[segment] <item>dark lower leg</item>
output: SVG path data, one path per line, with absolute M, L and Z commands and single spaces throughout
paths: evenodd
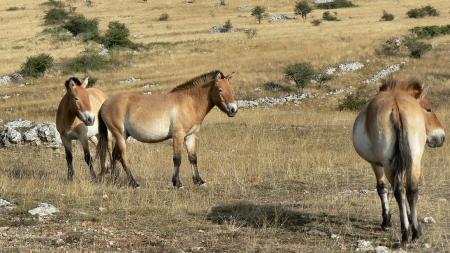
M 67 149 L 65 150 L 66 154 L 66 160 L 68 168 L 68 180 L 71 181 L 73 180 L 74 171 L 72 163 L 73 159 L 73 157 L 72 153 L 68 150 Z
M 86 163 L 88 164 L 90 171 L 92 179 L 95 181 L 97 180 L 97 176 L 94 170 L 93 165 L 93 160 L 89 152 L 88 150 L 88 152 L 84 152 L 84 158 Z
M 377 184 L 377 191 L 381 201 L 382 207 L 382 212 L 383 222 L 381 226 L 383 230 L 390 230 L 388 229 L 392 226 L 391 219 L 391 214 L 389 210 L 388 195 L 388 188 L 386 184 L 382 181 L 378 181 Z
M 174 165 L 174 174 L 172 178 L 173 186 L 180 188 L 184 187 L 180 181 L 179 176 L 179 171 L 181 163 L 181 155 L 174 155 L 173 159 Z
M 196 154 L 191 154 L 193 155 L 189 155 L 188 158 L 190 162 L 193 172 L 193 178 L 194 184 L 200 185 L 205 184 L 205 183 L 200 176 L 197 165 L 197 158 Z

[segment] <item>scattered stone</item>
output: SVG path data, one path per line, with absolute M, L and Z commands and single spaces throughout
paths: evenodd
M 311 2 L 313 2 L 315 4 L 328 3 L 336 1 L 334 0 L 311 0 Z
M 375 252 L 378 253 L 390 253 L 391 251 L 388 247 L 384 246 L 379 246 L 375 247 Z
M 344 73 L 351 71 L 360 69 L 364 67 L 364 64 L 363 64 L 359 62 L 353 62 L 355 63 L 341 64 L 339 65 L 339 69 Z
M 331 234 L 330 238 L 333 239 L 337 239 L 335 240 L 340 239 L 343 238 L 339 235 L 335 234 Z
M 218 26 L 214 26 L 208 30 L 212 33 L 223 33 L 235 32 L 239 31 L 235 28 L 227 28 L 223 25 L 216 25 Z
M 426 249 L 430 249 L 431 248 L 431 244 L 427 243 L 424 243 L 422 246 L 422 248 Z
M 28 120 L 17 119 L 10 122 L 3 126 L 3 130 L 0 134 L 0 145 L 6 147 L 27 144 L 38 146 L 43 144 L 47 147 L 58 148 L 62 142 L 59 133 L 56 128 L 56 124 L 51 122 L 46 122 L 37 124 Z
M 435 219 L 432 217 L 424 217 L 423 220 L 424 223 L 436 223 Z
M 356 251 L 363 252 L 369 251 L 373 251 L 375 250 L 373 246 L 372 247 L 372 242 L 369 241 L 359 240 L 356 243 Z
M 141 80 L 138 78 L 134 78 L 132 77 L 124 80 L 119 81 L 120 84 L 127 83 L 137 82 Z
M 270 21 L 277 20 L 294 20 L 295 18 L 287 16 L 288 15 L 282 14 L 277 14 L 273 16 L 269 19 Z
M 141 34 L 137 35 L 133 35 L 133 38 L 140 39 L 145 38 L 145 35 Z
M 243 7 L 239 7 L 238 10 L 241 11 L 253 11 L 254 8 L 253 7 L 245 6 L 241 6 Z
M 31 215 L 38 215 L 39 221 L 40 221 L 44 218 L 52 216 L 56 213 L 59 212 L 59 209 L 50 204 L 46 203 L 40 203 L 37 207 L 33 209 L 28 211 Z
M 326 236 L 327 234 L 324 232 L 314 229 L 309 231 L 308 230 L 307 234 L 312 235 Z
M 16 206 L 5 200 L 0 198 L 0 208 L 4 208 L 10 210 L 16 208 Z

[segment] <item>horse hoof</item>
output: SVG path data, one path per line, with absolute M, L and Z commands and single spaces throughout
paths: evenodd
M 207 184 L 205 183 L 203 183 L 199 185 L 200 187 L 205 188 L 207 187 Z
M 183 191 L 187 189 L 183 186 L 179 187 L 176 189 Z

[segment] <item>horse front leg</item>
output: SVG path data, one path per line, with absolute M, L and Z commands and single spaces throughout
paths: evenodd
M 391 214 L 389 208 L 389 202 L 388 195 L 389 191 L 388 187 L 388 183 L 384 173 L 384 169 L 382 166 L 374 165 L 376 164 L 371 164 L 377 180 L 377 192 L 380 198 L 382 206 L 382 215 L 383 221 L 381 225 L 382 230 L 387 231 L 389 230 L 392 225 L 391 218 Z
M 73 177 L 74 173 L 73 164 L 72 143 L 72 141 L 61 137 L 65 151 L 65 157 L 67 165 L 68 171 L 68 175 L 67 177 L 68 181 L 73 181 Z
M 206 186 L 206 184 L 200 176 L 198 169 L 197 162 L 196 148 L 196 144 L 195 140 L 196 136 L 194 135 L 190 135 L 185 137 L 185 143 L 188 154 L 188 158 L 190 162 L 192 171 L 192 176 L 194 184 L 204 186 Z
M 94 164 L 92 156 L 91 157 L 90 152 L 88 138 L 86 137 L 81 139 L 80 140 L 81 144 L 82 144 L 84 155 L 84 159 L 87 164 L 88 164 L 90 171 L 91 176 L 94 182 L 95 181 L 96 183 L 97 179 L 97 176 L 94 170 Z
M 399 209 L 401 224 L 402 239 L 401 243 L 403 248 L 405 247 L 408 241 L 409 235 L 409 227 L 408 212 L 407 207 L 408 203 L 406 199 L 406 194 L 405 189 L 401 182 L 400 182 L 399 178 L 394 177 L 394 195 L 399 207 Z

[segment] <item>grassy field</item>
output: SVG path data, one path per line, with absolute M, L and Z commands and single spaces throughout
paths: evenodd
M 183 154 L 180 178 L 188 190 L 178 191 L 172 187 L 171 178 L 173 170 L 171 141 L 155 144 L 135 143 L 128 145 L 130 167 L 141 188 L 136 190 L 126 187 L 125 173 L 121 173 L 119 185 L 92 183 L 79 143 L 75 145 L 74 161 L 75 173 L 74 182 L 66 182 L 67 172 L 63 147 L 58 150 L 35 147 L 0 148 L 0 197 L 17 205 L 13 210 L 0 209 L 0 247 L 2 252 L 102 252 L 106 251 L 165 252 L 345 252 L 357 250 L 357 240 L 371 241 L 373 246 L 385 246 L 393 251 L 397 250 L 401 236 L 397 204 L 392 198 L 393 230 L 381 231 L 381 204 L 377 194 L 375 178 L 371 169 L 355 152 L 351 143 L 352 126 L 358 112 L 335 110 L 345 93 L 304 100 L 301 104 L 269 107 L 241 108 L 235 118 L 229 118 L 218 110 L 213 110 L 206 118 L 198 135 L 199 170 L 208 187 L 197 187 L 192 183 L 187 155 Z M 0 119 L 6 121 L 19 118 L 40 122 L 55 120 L 57 105 L 64 93 L 64 81 L 71 76 L 98 78 L 97 87 L 110 95 L 120 92 L 168 92 L 175 86 L 201 74 L 217 69 L 227 74 L 236 72 L 231 84 L 235 86 L 235 98 L 240 100 L 282 96 L 298 92 L 295 86 L 284 81 L 283 69 L 290 63 L 308 61 L 318 68 L 335 67 L 342 63 L 362 62 L 366 67 L 335 78 L 321 89 L 312 83 L 305 91 L 319 94 L 336 89 L 354 90 L 382 69 L 409 59 L 395 76 L 401 78 L 416 76 L 430 86 L 427 96 L 446 130 L 450 122 L 449 88 L 450 36 L 443 36 L 426 40 L 435 46 L 423 59 L 410 59 L 406 51 L 392 57 L 377 55 L 376 51 L 387 40 L 395 36 L 405 36 L 414 26 L 445 25 L 450 23 L 450 1 L 439 0 L 426 2 L 440 12 L 439 16 L 412 20 L 405 15 L 408 10 L 424 6 L 423 1 L 380 1 L 360 0 L 352 1 L 358 7 L 336 10 L 339 22 L 323 22 L 318 26 L 311 25 L 311 21 L 322 17 L 323 10 L 314 10 L 306 20 L 264 21 L 260 24 L 248 12 L 237 10 L 241 6 L 264 6 L 270 16 L 277 14 L 293 15 L 294 1 L 226 1 L 226 6 L 216 7 L 221 1 L 197 0 L 190 4 L 180 0 L 152 1 L 93 0 L 89 9 L 82 0 L 62 0 L 65 5 L 77 6 L 76 13 L 98 19 L 101 31 L 106 31 L 109 22 L 118 21 L 127 24 L 134 42 L 153 45 L 150 49 L 136 52 L 122 51 L 123 63 L 103 71 L 63 74 L 58 67 L 88 50 L 102 50 L 99 44 L 83 42 L 79 37 L 68 41 L 57 41 L 44 32 L 43 18 L 48 8 L 39 1 L 24 1 L 2 0 L 0 30 L 0 77 L 18 72 L 27 58 L 44 52 L 54 56 L 56 66 L 43 77 L 0 86 L 0 96 L 9 95 L 10 99 L 0 99 Z M 418 212 L 420 218 L 433 217 L 437 223 L 423 223 L 423 237 L 407 247 L 408 252 L 450 252 L 450 203 L 450 179 L 448 145 L 444 145 L 441 149 L 425 149 Z M 50 203 L 61 210 L 53 217 L 39 222 L 27 212 L 42 202 Z M 239 32 L 213 35 L 208 29 L 216 25 L 223 25 L 228 19 Z M 287 90 L 277 92 L 264 89 L 265 84 L 270 82 L 282 84 Z M 380 22 L 384 10 L 395 15 L 395 21 Z M 257 33 L 252 40 L 244 34 L 244 29 L 256 29 Z M 169 14 L 169 21 L 157 21 L 164 12 Z M 132 77 L 141 79 L 133 83 L 118 82 Z M 374 94 L 379 84 L 370 84 L 369 88 Z M 20 7 L 15 11 L 6 11 L 10 7 Z M 145 35 L 140 40 L 132 35 Z M 145 84 L 158 84 L 143 89 Z

